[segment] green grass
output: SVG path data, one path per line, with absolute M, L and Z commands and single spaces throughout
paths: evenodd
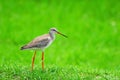
M 11 79 L 20 80 L 18 79 L 25 80 L 32 80 L 30 79 L 34 80 L 32 79 L 38 80 L 42 79 L 53 80 L 53 79 L 58 80 L 67 80 L 65 79 L 71 80 L 75 79 L 80 80 L 82 79 L 87 80 L 95 79 L 96 80 L 108 80 L 112 79 L 114 80 L 119 79 L 117 74 L 120 74 L 117 72 L 113 71 L 109 71 L 94 69 L 88 69 L 90 68 L 85 69 L 85 67 L 83 70 L 83 67 L 79 67 L 79 68 L 75 66 L 73 67 L 74 66 L 62 67 L 56 67 L 50 66 L 46 69 L 43 71 L 44 70 L 40 70 L 40 68 L 38 68 L 31 72 L 27 67 L 20 66 L 14 67 L 12 64 L 12 67 L 11 65 L 9 69 L 7 66 L 4 66 L 4 70 L 0 70 L 2 71 L 1 74 L 2 74 L 1 77 L 3 79 Z
M 120 1 L 114 0 L 115 1 L 109 0 L 102 0 L 98 1 L 94 0 L 91 1 L 87 0 L 82 1 L 73 0 L 75 1 L 63 0 L 59 1 L 55 0 L 49 1 L 45 0 L 41 1 L 37 0 L 19 0 L 21 1 L 9 0 L 10 1 L 1 0 L 0 3 L 0 80 L 23 80 L 25 79 L 30 80 L 42 79 L 69 80 L 97 80 L 120 80 L 120 60 L 119 62 L 120 56 L 120 13 L 119 9 L 120 5 Z M 56 34 L 56 39 L 50 47 L 45 50 L 45 69 L 43 72 L 41 69 L 41 52 L 37 50 L 37 54 L 35 62 L 35 68 L 33 72 L 30 71 L 31 65 L 31 59 L 34 51 L 20 51 L 20 47 L 32 40 L 35 37 L 43 34 L 48 32 L 50 27 L 55 27 L 61 32 L 67 35 L 69 38 L 67 39 Z

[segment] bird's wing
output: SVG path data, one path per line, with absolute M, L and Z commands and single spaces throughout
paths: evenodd
M 41 48 L 47 46 L 48 42 L 49 44 L 49 39 L 47 38 L 45 39 L 43 39 L 39 41 L 34 42 L 36 43 L 32 43 L 26 46 L 29 48 Z
M 29 43 L 27 45 L 23 46 L 23 49 L 35 48 L 39 48 L 37 47 L 41 48 L 45 46 L 47 46 L 47 45 L 49 42 L 49 36 L 48 38 L 49 34 L 46 34 L 42 36 L 39 36 L 34 39 Z

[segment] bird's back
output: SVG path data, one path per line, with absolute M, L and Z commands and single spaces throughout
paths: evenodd
M 40 49 L 45 47 L 49 44 L 50 40 L 50 35 L 49 34 L 45 34 L 41 36 L 39 36 L 37 37 L 30 42 L 26 45 L 25 44 L 22 48 L 21 46 L 21 50 L 28 49 Z

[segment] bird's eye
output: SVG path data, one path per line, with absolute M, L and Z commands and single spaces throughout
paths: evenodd
M 53 31 L 56 31 L 54 28 Z

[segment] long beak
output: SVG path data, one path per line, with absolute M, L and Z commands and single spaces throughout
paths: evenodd
M 57 33 L 67 38 L 69 38 L 67 36 L 57 31 L 56 30 Z

